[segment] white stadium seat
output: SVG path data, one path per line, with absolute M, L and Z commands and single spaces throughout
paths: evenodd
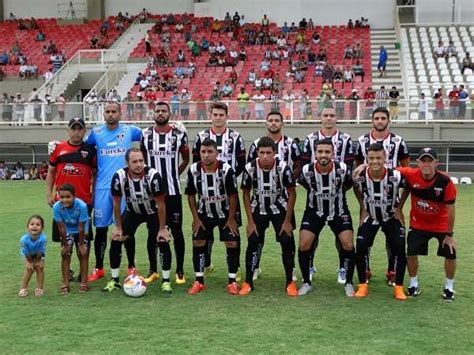
M 459 184 L 459 179 L 456 177 L 452 176 L 450 177 L 452 182 L 454 183 L 452 184 Z
M 472 184 L 472 179 L 469 177 L 461 177 L 460 182 L 462 184 Z

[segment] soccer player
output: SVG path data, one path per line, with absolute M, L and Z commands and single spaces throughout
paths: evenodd
M 162 293 L 171 294 L 172 290 L 170 282 L 171 256 L 171 250 L 169 244 L 170 237 L 166 227 L 165 186 L 158 171 L 145 165 L 143 154 L 139 148 L 132 148 L 126 151 L 125 158 L 128 167 L 120 169 L 113 175 L 111 183 L 111 192 L 113 196 L 113 208 L 116 227 L 112 234 L 112 240 L 110 250 L 111 279 L 102 290 L 110 292 L 121 288 L 119 280 L 119 271 L 121 259 L 121 250 L 122 244 L 127 245 L 126 250 L 129 261 L 129 275 L 135 272 L 134 256 L 135 252 L 135 232 L 142 223 L 146 223 L 149 235 L 147 246 L 151 245 L 150 236 L 153 236 L 155 243 L 153 247 L 159 246 L 160 252 L 160 260 L 162 264 Z M 156 258 L 148 260 L 156 265 L 150 265 L 150 269 L 157 270 Z M 121 213 L 121 203 L 122 197 L 126 203 L 126 210 Z
M 53 206 L 53 215 L 58 227 L 61 244 L 61 253 L 62 261 L 61 265 L 63 284 L 60 289 L 60 293 L 64 295 L 70 292 L 69 280 L 70 278 L 69 272 L 73 245 L 75 245 L 80 264 L 80 287 L 79 292 L 84 293 L 88 291 L 87 276 L 88 262 L 89 252 L 87 251 L 89 243 L 86 236 L 88 228 L 90 222 L 87 204 L 75 196 L 75 189 L 73 185 L 66 183 L 59 187 L 58 191 L 59 195 L 59 200 Z
M 243 172 L 245 165 L 245 151 L 244 142 L 241 136 L 238 132 L 227 127 L 228 113 L 228 108 L 226 104 L 220 102 L 216 102 L 210 105 L 210 112 L 212 124 L 210 129 L 203 130 L 197 134 L 192 151 L 193 159 L 193 163 L 200 161 L 200 147 L 202 143 L 206 138 L 210 138 L 216 142 L 218 151 L 218 159 L 229 164 L 237 177 Z M 208 253 L 206 259 L 206 270 L 211 273 L 214 268 L 211 262 L 211 256 L 213 241 L 213 237 L 207 241 Z M 237 209 L 236 219 L 240 220 L 240 205 L 238 202 Z
M 334 156 L 331 158 L 336 162 L 341 162 L 345 163 L 348 169 L 352 169 L 354 157 L 353 146 L 351 136 L 341 131 L 337 127 L 337 112 L 335 108 L 331 107 L 325 107 L 321 113 L 321 130 L 310 134 L 305 139 L 303 145 L 303 151 L 301 161 L 301 166 L 315 162 L 315 146 L 318 141 L 325 139 L 331 139 L 334 149 Z M 337 282 L 341 284 L 346 284 L 346 275 L 347 271 L 344 267 L 344 256 L 339 239 L 336 236 L 335 241 L 336 250 L 338 250 L 339 262 L 339 267 L 337 271 Z M 311 258 L 310 275 L 311 279 L 315 271 L 313 264 L 314 254 L 317 245 L 313 244 L 312 247 L 313 254 Z
M 359 278 L 359 285 L 355 296 L 360 298 L 367 297 L 368 293 L 367 272 L 367 255 L 369 249 L 373 244 L 377 232 L 382 229 L 388 242 L 390 253 L 394 255 L 395 277 L 394 297 L 398 300 L 405 300 L 406 296 L 403 290 L 403 283 L 406 265 L 405 238 L 405 229 L 397 211 L 400 207 L 399 189 L 405 186 L 405 180 L 399 171 L 385 167 L 387 157 L 384 146 L 380 143 L 373 143 L 368 148 L 368 168 L 363 169 L 354 181 L 356 195 L 362 207 L 360 222 L 360 226 L 357 233 L 356 254 L 357 269 Z
M 282 260 L 286 277 L 286 292 L 288 296 L 296 297 L 298 293 L 296 284 L 293 280 L 295 245 L 293 230 L 295 228 L 294 209 L 296 198 L 295 183 L 293 179 L 293 174 L 288 164 L 276 158 L 276 145 L 273 139 L 269 137 L 263 137 L 258 140 L 257 151 L 258 157 L 246 165 L 242 179 L 243 200 L 248 222 L 247 227 L 248 244 L 246 254 L 246 277 L 239 294 L 246 297 L 254 288 L 253 283 L 254 273 L 257 268 L 260 247 L 263 243 L 266 230 L 272 222 L 277 242 L 281 244 Z
M 327 223 L 336 237 L 340 241 L 343 258 L 343 266 L 346 271 L 345 286 L 345 292 L 348 297 L 353 297 L 354 293 L 352 278 L 354 272 L 355 254 L 353 242 L 353 229 L 351 216 L 346 202 L 346 191 L 352 187 L 351 171 L 345 163 L 334 161 L 334 144 L 331 139 L 327 138 L 315 142 L 315 161 L 304 166 L 300 175 L 299 182 L 307 191 L 307 201 L 300 229 L 300 236 L 298 257 L 304 283 L 298 291 L 298 295 L 305 295 L 312 290 L 310 274 L 310 264 L 314 254 L 313 245 L 317 247 L 321 231 Z
M 423 148 L 417 158 L 418 168 L 402 167 L 398 169 L 406 180 L 411 194 L 410 228 L 408 234 L 407 242 L 408 246 L 407 250 L 408 258 L 407 262 L 410 279 L 408 290 L 408 296 L 417 297 L 422 292 L 417 279 L 418 270 L 418 255 L 428 255 L 428 243 L 431 238 L 436 238 L 439 243 L 437 254 L 445 258 L 445 267 L 446 281 L 442 296 L 447 301 L 452 301 L 454 297 L 454 279 L 456 268 L 456 252 L 457 248 L 454 233 L 456 188 L 447 174 L 437 170 L 438 158 L 434 148 Z
M 21 237 L 20 244 L 20 251 L 24 261 L 25 269 L 22 277 L 21 288 L 18 294 L 19 297 L 27 297 L 29 293 L 28 290 L 28 285 L 32 276 L 36 271 L 36 283 L 35 296 L 39 297 L 44 295 L 43 287 L 44 285 L 44 260 L 46 252 L 46 248 L 47 238 L 43 232 L 44 226 L 44 219 L 39 215 L 32 215 L 27 222 L 27 232 Z
M 132 146 L 132 142 L 138 142 L 141 138 L 141 129 L 132 125 L 127 125 L 120 123 L 121 117 L 121 107 L 119 103 L 115 102 L 109 102 L 105 104 L 104 113 L 104 117 L 105 123 L 94 127 L 89 134 L 86 140 L 87 143 L 96 147 L 97 151 L 97 177 L 95 181 L 94 194 L 94 223 L 96 227 L 96 236 L 94 242 L 96 264 L 93 272 L 89 277 L 89 281 L 95 281 L 105 276 L 105 272 L 103 266 L 104 257 L 107 244 L 107 236 L 108 228 L 113 222 L 113 201 L 110 188 L 113 174 L 118 170 L 126 166 L 125 157 L 125 153 Z
M 185 191 L 193 218 L 192 226 L 193 236 L 193 262 L 196 279 L 188 293 L 194 295 L 204 290 L 204 271 L 208 250 L 205 242 L 213 238 L 214 228 L 218 227 L 221 241 L 225 243 L 227 253 L 228 279 L 227 292 L 232 295 L 238 295 L 239 291 L 236 279 L 239 263 L 239 247 L 240 240 L 239 229 L 240 221 L 236 219 L 238 197 L 236 176 L 230 165 L 218 159 L 218 146 L 214 140 L 207 138 L 200 142 L 200 161 L 192 164 L 188 171 Z M 198 203 L 195 201 L 198 194 Z
M 268 113 L 266 120 L 268 135 L 274 142 L 277 145 L 276 156 L 279 160 L 285 162 L 293 172 L 293 176 L 294 180 L 297 179 L 301 170 L 301 152 L 297 144 L 292 138 L 287 136 L 282 133 L 283 121 L 283 115 L 278 111 L 272 111 Z M 247 161 L 250 162 L 254 160 L 258 157 L 257 148 L 260 138 L 254 141 L 250 147 L 248 152 Z M 264 239 L 260 239 L 262 244 L 259 247 L 259 255 L 253 278 L 254 280 L 258 279 L 261 270 L 259 265 L 264 244 Z
M 371 144 L 375 143 L 379 143 L 383 145 L 386 159 L 385 166 L 393 169 L 399 166 L 409 166 L 410 159 L 407 146 L 402 137 L 397 135 L 390 131 L 390 115 L 388 109 L 379 107 L 374 110 L 372 114 L 372 121 L 373 129 L 368 133 L 358 138 L 358 146 L 355 157 L 357 166 L 368 162 L 368 149 Z M 386 274 L 387 283 L 392 286 L 395 285 L 394 256 L 390 254 L 390 250 L 388 240 L 386 244 L 388 263 Z M 370 266 L 368 260 L 368 271 L 370 279 Z M 368 258 L 370 253 L 370 248 L 369 250 Z M 361 205 L 361 211 L 363 210 Z
M 92 210 L 92 192 L 96 170 L 96 149 L 83 141 L 86 132 L 85 121 L 81 118 L 75 117 L 70 120 L 68 126 L 68 140 L 58 143 L 50 156 L 48 172 L 46 179 L 46 195 L 47 203 L 52 207 L 59 198 L 57 189 L 64 184 L 68 183 L 74 186 L 76 192 L 76 196 L 87 204 L 90 217 Z M 53 242 L 60 242 L 59 232 L 56 221 L 53 218 L 52 235 Z M 93 240 L 92 227 L 90 223 L 87 235 L 89 241 Z
M 155 123 L 154 127 L 150 127 L 143 130 L 140 146 L 146 161 L 146 165 L 158 171 L 164 180 L 166 188 L 165 202 L 167 221 L 167 225 L 171 230 L 173 237 L 176 259 L 176 277 L 175 282 L 178 284 L 185 284 L 184 267 L 185 243 L 182 228 L 183 211 L 182 204 L 180 182 L 179 177 L 189 163 L 189 155 L 188 138 L 184 129 L 180 129 L 168 123 L 171 115 L 169 105 L 165 102 L 157 102 L 154 108 L 154 117 Z M 156 236 L 149 235 L 147 244 L 150 266 L 156 266 Z M 151 268 L 145 282 L 149 283 L 159 278 L 156 268 Z

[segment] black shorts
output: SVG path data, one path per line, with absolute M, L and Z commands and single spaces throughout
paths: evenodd
M 443 247 L 442 243 L 447 234 L 441 233 L 429 232 L 410 228 L 408 233 L 407 242 L 408 247 L 407 250 L 407 256 L 428 255 L 428 246 L 430 239 L 435 238 L 437 239 L 439 244 L 438 246 L 437 255 L 443 257 L 447 259 L 456 259 L 456 251 L 453 253 L 451 253 L 448 247 Z
M 59 231 L 56 221 L 55 221 L 53 217 L 52 226 L 52 241 L 55 242 L 61 242 Z M 92 224 L 90 221 L 89 225 L 89 229 L 87 234 L 86 235 L 86 240 L 91 241 L 93 240 L 93 231 Z M 92 216 L 91 215 L 93 207 L 92 205 L 87 205 L 88 209 L 88 214 L 90 218 Z
M 403 242 L 403 250 L 405 250 L 405 228 L 398 219 L 393 217 L 386 221 L 373 224 L 374 220 L 370 216 L 359 226 L 357 233 L 357 241 L 362 239 L 366 242 L 368 247 L 372 247 L 376 236 L 380 228 L 386 236 L 386 245 L 388 245 L 391 251 L 395 245 L 399 246 Z
M 182 199 L 181 195 L 165 195 L 166 216 L 167 220 L 167 225 L 171 230 L 176 229 L 182 229 L 183 216 Z
M 347 209 L 343 215 L 335 217 L 333 220 L 328 221 L 326 217 L 321 217 L 316 214 L 313 210 L 306 209 L 304 213 L 300 228 L 300 230 L 307 230 L 315 234 L 317 239 L 319 238 L 319 234 L 327 223 L 336 237 L 342 232 L 348 230 L 353 231 L 352 219 L 349 211 Z
M 126 209 L 122 215 L 122 232 L 123 236 L 135 237 L 135 233 L 138 228 L 142 223 L 146 223 L 149 233 L 152 234 L 157 235 L 159 230 L 159 225 L 158 218 L 156 213 L 149 215 L 136 214 L 136 213 L 127 210 Z
M 285 218 L 285 214 L 281 213 L 280 214 L 266 215 L 262 215 L 257 213 L 253 213 L 253 218 L 256 225 L 258 236 L 264 238 L 266 229 L 269 227 L 270 223 L 272 223 L 274 229 L 276 241 L 280 242 L 282 237 L 288 237 L 279 234 L 280 231 Z M 294 230 L 296 226 L 295 219 L 295 215 L 293 213 L 291 223 Z M 292 233 L 289 237 L 293 237 Z
M 198 233 L 193 233 L 193 240 L 214 240 L 214 228 L 218 226 L 220 237 L 220 241 L 225 242 L 240 242 L 240 234 L 235 235 L 227 228 L 223 229 L 228 219 L 215 220 L 211 220 L 201 217 L 201 220 L 205 228 L 205 230 L 200 229 Z
M 78 250 L 79 240 L 79 234 L 75 233 L 71 233 L 73 234 L 68 234 L 66 237 L 66 242 L 68 246 L 70 249 L 69 255 L 72 255 L 73 246 L 75 245 L 76 246 L 76 250 Z M 89 250 L 89 242 L 88 240 L 84 240 L 84 244 L 87 250 L 88 248 Z

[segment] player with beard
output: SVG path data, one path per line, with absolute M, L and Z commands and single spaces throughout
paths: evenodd
M 297 179 L 301 170 L 301 153 L 297 143 L 292 138 L 287 136 L 282 133 L 283 123 L 284 125 L 282 114 L 278 111 L 272 111 L 268 113 L 266 120 L 266 125 L 268 133 L 267 137 L 272 139 L 276 146 L 276 158 L 286 163 L 293 172 L 293 178 Z M 246 162 L 253 162 L 258 156 L 258 144 L 261 138 L 254 141 L 250 147 Z M 253 280 L 257 280 L 260 274 L 261 274 L 260 263 L 261 256 L 264 245 L 264 239 L 261 239 L 261 243 L 259 247 L 258 261 L 254 271 Z
M 354 157 L 353 146 L 351 136 L 341 131 L 337 127 L 337 112 L 335 108 L 331 107 L 327 107 L 322 110 L 321 115 L 321 130 L 310 134 L 305 138 L 301 162 L 302 167 L 306 164 L 315 162 L 315 152 L 317 142 L 324 139 L 331 139 L 334 149 L 334 155 L 332 159 L 336 162 L 341 162 L 345 163 L 348 169 L 352 169 Z M 344 255 L 339 238 L 335 237 L 335 244 L 338 251 L 339 261 L 339 267 L 337 271 L 337 278 L 339 284 L 346 284 L 346 275 L 347 271 L 344 267 Z M 314 253 L 316 245 L 312 246 L 313 255 L 311 259 L 310 279 L 314 275 L 315 269 L 313 265 Z
M 373 129 L 369 133 L 359 137 L 358 142 L 359 143 L 356 154 L 356 165 L 358 166 L 368 162 L 368 149 L 371 144 L 378 143 L 382 144 L 384 148 L 386 160 L 385 167 L 394 169 L 398 166 L 406 167 L 409 166 L 410 160 L 407 145 L 401 136 L 397 135 L 390 131 L 390 118 L 389 111 L 385 108 L 376 108 L 372 114 L 372 121 Z M 389 242 L 386 240 L 386 245 L 388 264 L 386 275 L 387 283 L 393 287 L 395 283 L 394 257 L 390 252 Z M 367 261 L 369 278 L 371 274 L 369 260 Z M 370 248 L 368 257 L 370 260 Z M 403 217 L 400 218 L 403 222 Z
M 300 175 L 299 182 L 307 191 L 307 197 L 306 206 L 300 229 L 300 236 L 298 257 L 304 283 L 298 291 L 298 295 L 305 295 L 312 290 L 310 274 L 310 263 L 313 256 L 313 244 L 317 247 L 321 231 L 327 223 L 334 234 L 340 241 L 344 261 L 343 266 L 346 271 L 345 292 L 348 297 L 354 297 L 354 289 L 352 283 L 352 277 L 354 272 L 355 254 L 353 242 L 353 230 L 352 221 L 346 199 L 346 191 L 352 187 L 351 171 L 344 162 L 334 162 L 334 145 L 331 139 L 324 139 L 316 142 L 315 151 L 315 161 L 304 166 Z
M 218 159 L 229 164 L 237 177 L 243 172 L 245 165 L 245 150 L 243 138 L 240 134 L 227 126 L 228 114 L 228 106 L 220 102 L 216 102 L 210 105 L 210 112 L 212 124 L 211 129 L 206 129 L 198 133 L 195 139 L 192 151 L 193 157 L 193 163 L 200 161 L 200 148 L 201 144 L 205 139 L 209 138 L 215 141 L 217 145 L 218 155 Z M 211 260 L 212 247 L 214 240 L 212 236 L 207 241 L 207 248 L 208 252 L 205 266 L 208 273 L 214 270 Z M 239 224 L 241 223 L 240 203 L 237 200 L 237 208 L 236 219 Z M 240 239 L 239 241 L 239 256 L 240 254 Z
M 142 130 L 141 149 L 144 155 L 147 166 L 157 170 L 163 178 L 166 188 L 165 204 L 166 208 L 167 224 L 171 231 L 173 237 L 176 259 L 176 276 L 175 283 L 180 284 L 185 284 L 184 267 L 185 243 L 182 228 L 183 211 L 182 206 L 180 182 L 179 177 L 189 163 L 189 155 L 188 138 L 186 133 L 183 129 L 178 129 L 175 125 L 171 125 L 169 121 L 171 114 L 169 105 L 165 102 L 156 102 L 154 109 L 154 114 L 155 126 Z M 151 282 L 158 279 L 157 266 L 156 239 L 154 235 L 149 235 L 147 246 L 150 265 L 150 271 L 146 281 Z

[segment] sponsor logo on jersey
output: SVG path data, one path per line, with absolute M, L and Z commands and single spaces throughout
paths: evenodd
M 126 151 L 126 149 L 124 148 L 115 148 L 111 149 L 101 149 L 100 151 L 100 155 L 103 156 L 120 156 L 125 155 Z

